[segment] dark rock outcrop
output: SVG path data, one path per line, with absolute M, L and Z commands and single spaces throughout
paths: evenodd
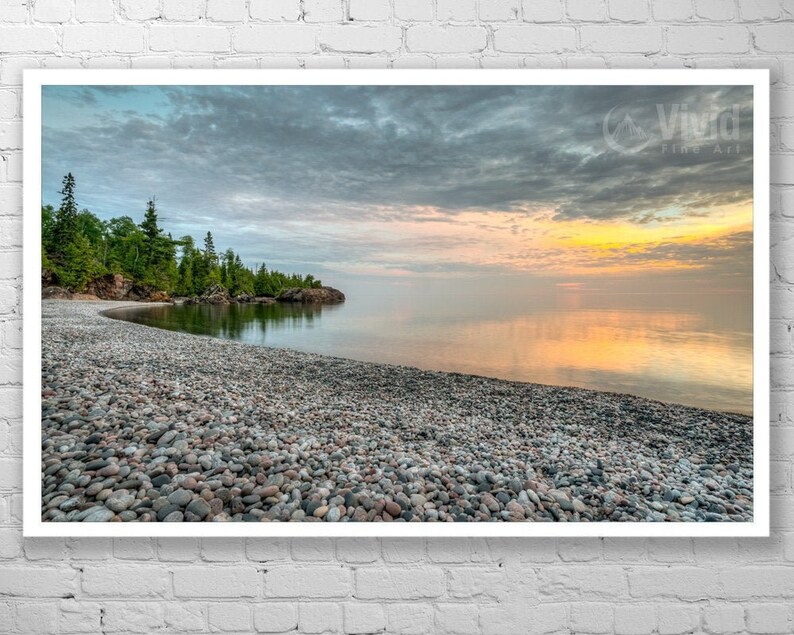
M 62 287 L 56 286 L 47 286 L 42 289 L 42 299 L 50 299 L 67 300 L 72 298 L 72 293 L 66 289 Z
M 210 285 L 202 295 L 186 300 L 185 304 L 209 304 L 222 305 L 234 303 L 234 300 L 226 289 L 219 285 Z
M 307 303 L 325 304 L 345 302 L 345 295 L 337 289 L 330 287 L 321 287 L 319 288 L 292 288 L 284 290 L 275 300 L 282 302 Z
M 133 281 L 119 274 L 107 274 L 94 279 L 88 283 L 83 293 L 73 293 L 59 286 L 53 286 L 56 279 L 53 273 L 45 270 L 42 274 L 42 299 L 94 299 L 125 301 L 170 302 L 170 297 L 166 293 L 149 286 L 137 284 Z
M 86 288 L 86 293 L 95 295 L 102 299 L 113 300 L 156 301 L 169 301 L 170 299 L 165 293 L 147 285 L 140 285 L 129 279 L 119 274 L 108 274 L 97 278 L 89 283 Z
M 183 304 L 190 305 L 208 304 L 219 305 L 256 303 L 269 304 L 277 302 L 327 304 L 345 302 L 345 295 L 340 291 L 330 287 L 312 288 L 308 289 L 300 288 L 289 288 L 275 298 L 267 296 L 253 296 L 243 293 L 233 297 L 222 285 L 211 285 L 201 295 L 181 300 Z
M 119 274 L 108 274 L 95 279 L 88 284 L 86 288 L 86 292 L 108 300 L 114 300 L 137 299 L 128 297 L 133 288 L 134 284 L 131 280 L 125 278 Z
M 146 301 L 153 302 L 172 302 L 171 297 L 166 293 L 162 291 L 154 291 L 149 297 Z

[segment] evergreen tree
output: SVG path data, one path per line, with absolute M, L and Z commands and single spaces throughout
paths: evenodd
M 93 247 L 97 248 L 101 246 L 106 229 L 105 224 L 95 215 L 85 208 L 77 215 L 75 223 L 76 223 L 77 233 L 85 235 Z
M 163 258 L 160 274 L 160 284 L 157 289 L 167 290 L 170 293 L 175 289 L 178 282 L 178 270 L 176 256 L 176 243 L 173 239 L 172 235 L 169 233 L 162 237 L 162 244 L 161 251 Z
M 180 257 L 177 272 L 176 294 L 183 296 L 189 296 L 196 295 L 196 286 L 194 280 L 195 273 L 194 266 L 197 252 L 192 236 L 187 235 L 176 241 L 180 248 Z
M 41 225 L 41 229 L 42 245 L 44 254 L 51 252 L 54 246 L 55 211 L 51 204 L 42 207 L 41 212 L 42 216 Z
M 268 271 L 264 263 L 257 268 L 254 278 L 254 294 L 257 296 L 266 296 L 270 295 Z
M 63 255 L 67 246 L 73 242 L 77 229 L 77 220 L 78 210 L 74 195 L 75 185 L 75 180 L 72 174 L 68 173 L 63 179 L 63 188 L 59 193 L 63 196 L 61 204 L 55 215 L 55 220 L 53 230 L 53 242 L 54 250 L 57 255 Z
M 101 273 L 101 269 L 94 255 L 94 251 L 88 239 L 85 235 L 78 233 L 71 242 L 66 245 L 63 252 L 65 264 L 56 271 L 62 285 L 74 291 L 84 291 L 87 283 Z
M 216 265 L 218 261 L 218 258 L 215 250 L 214 241 L 212 234 L 209 230 L 205 236 L 204 243 L 204 254 L 208 261 L 211 265 Z
M 144 234 L 131 218 L 127 216 L 112 219 L 107 223 L 108 243 L 106 266 L 112 273 L 119 273 L 125 276 L 136 280 L 140 278 L 142 271 L 142 260 L 141 255 L 144 245 Z
M 202 290 L 210 286 L 217 286 L 222 284 L 221 270 L 219 266 L 219 260 L 216 251 L 212 234 L 209 230 L 205 237 L 203 255 L 204 263 L 202 268 L 205 274 L 201 280 L 202 284 Z
M 158 216 L 154 196 L 147 203 L 147 208 L 139 228 L 143 234 L 142 265 L 139 276 L 142 282 L 160 289 L 172 289 L 176 282 L 176 260 L 174 243 L 170 236 L 164 235 L 158 223 Z
M 162 240 L 162 232 L 158 224 L 158 218 L 154 198 L 148 201 L 143 221 L 141 222 L 140 227 L 144 237 L 143 255 L 143 277 L 153 279 L 157 277 L 163 249 Z
M 155 241 L 160 237 L 161 231 L 158 224 L 158 216 L 155 204 L 155 200 L 153 196 L 147 203 L 147 208 L 143 220 L 140 225 L 141 229 L 144 233 L 150 245 L 154 245 Z

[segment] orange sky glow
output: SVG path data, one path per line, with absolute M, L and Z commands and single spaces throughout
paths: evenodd
M 541 275 L 576 276 L 630 275 L 662 270 L 670 272 L 703 269 L 714 266 L 714 257 L 704 256 L 702 252 L 712 250 L 716 256 L 728 258 L 738 239 L 752 233 L 752 203 L 743 203 L 706 210 L 690 217 L 676 212 L 669 221 L 653 221 L 642 224 L 621 219 L 598 220 L 588 219 L 562 220 L 554 219 L 555 210 L 536 210 L 521 213 L 478 211 L 464 211 L 451 216 L 429 208 L 414 208 L 405 214 L 408 220 L 369 220 L 345 228 L 345 236 L 370 240 L 378 246 L 378 263 L 344 264 L 347 272 L 397 276 L 412 274 L 416 264 L 437 265 L 463 262 L 510 272 L 530 272 Z M 311 226 L 311 232 L 332 241 L 339 230 L 332 222 L 315 222 Z M 291 229 L 295 231 L 308 230 L 296 221 Z

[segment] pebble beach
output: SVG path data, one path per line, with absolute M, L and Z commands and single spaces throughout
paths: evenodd
M 753 520 L 753 418 L 663 403 L 632 396 L 361 362 L 156 329 L 106 317 L 104 312 L 134 303 L 46 300 L 42 307 L 42 520 L 56 522 L 690 522 L 740 522 Z

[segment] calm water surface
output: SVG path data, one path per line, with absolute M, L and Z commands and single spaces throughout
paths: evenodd
M 591 294 L 573 291 L 492 295 L 469 292 L 368 287 L 343 289 L 349 298 L 342 306 L 266 305 L 140 307 L 113 314 L 117 317 L 150 326 L 235 340 L 256 345 L 280 347 L 361 360 L 413 366 L 425 369 L 462 372 L 513 380 L 625 392 L 660 400 L 734 412 L 752 413 L 752 299 L 737 303 L 735 294 Z

